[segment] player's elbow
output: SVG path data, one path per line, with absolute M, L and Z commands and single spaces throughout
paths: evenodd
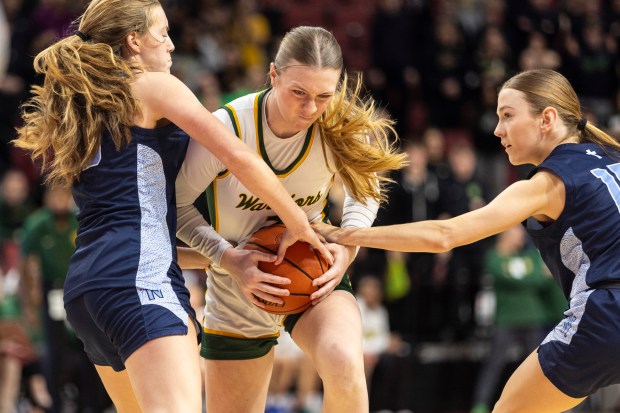
M 433 252 L 437 253 L 446 252 L 451 250 L 458 246 L 454 232 L 451 228 L 447 227 L 440 227 L 434 240 L 433 241 Z

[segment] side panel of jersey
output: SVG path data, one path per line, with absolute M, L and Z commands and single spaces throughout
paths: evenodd
M 83 171 L 73 189 L 74 198 L 79 209 L 78 218 L 79 230 L 76 242 L 76 250 L 72 258 L 65 287 L 65 302 L 90 289 L 135 286 L 145 288 L 154 287 L 170 271 L 180 276 L 180 270 L 175 262 L 176 253 L 175 244 L 176 216 L 174 183 L 188 144 L 188 136 L 174 125 L 155 129 L 131 128 L 132 139 L 129 145 L 117 151 L 109 135 L 104 135 L 99 152 L 91 165 Z

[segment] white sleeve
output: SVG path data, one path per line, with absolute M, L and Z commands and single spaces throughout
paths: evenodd
M 343 211 L 341 219 L 341 227 L 344 228 L 348 227 L 357 228 L 366 228 L 371 227 L 376 217 L 380 203 L 375 198 L 366 198 L 367 204 L 365 205 L 351 196 L 349 190 L 346 185 L 344 185 L 345 197 L 343 207 Z M 358 254 L 360 247 L 356 245 L 355 252 L 355 257 Z
M 379 205 L 378 201 L 373 198 L 367 198 L 366 200 L 367 204 L 365 205 L 351 196 L 349 190 L 346 185 L 344 185 L 345 197 L 343 207 L 343 212 L 341 222 L 341 227 L 366 228 L 372 226 L 373 223 L 377 215 Z
M 226 249 L 233 247 L 230 243 L 220 236 L 195 207 L 194 202 L 216 178 L 218 173 L 226 169 L 224 165 L 212 154 L 198 142 L 190 140 L 186 155 L 176 180 L 177 226 L 177 237 L 189 246 L 208 258 L 218 266 L 223 253 Z

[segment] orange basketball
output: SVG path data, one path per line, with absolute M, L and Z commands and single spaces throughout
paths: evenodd
M 287 248 L 285 258 L 279 266 L 269 262 L 259 262 L 258 266 L 261 271 L 291 279 L 291 283 L 285 286 L 278 286 L 282 288 L 287 288 L 290 292 L 289 296 L 281 297 L 284 301 L 283 305 L 264 301 L 266 305 L 265 310 L 273 314 L 294 314 L 306 310 L 311 304 L 310 297 L 318 288 L 312 285 L 312 281 L 323 274 L 329 267 L 327 261 L 307 243 L 299 241 Z M 285 230 L 284 224 L 278 224 L 262 228 L 255 232 L 245 245 L 245 249 L 254 250 L 270 253 L 277 254 L 279 244 Z

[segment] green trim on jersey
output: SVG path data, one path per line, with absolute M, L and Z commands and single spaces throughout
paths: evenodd
M 214 181 L 209 185 L 205 191 L 207 202 L 207 206 L 211 222 L 210 222 L 212 226 L 217 233 L 218 229 L 218 220 L 216 204 L 215 186 L 216 182 Z
M 311 125 L 306 134 L 304 144 L 298 156 L 285 168 L 281 170 L 276 169 L 271 163 L 265 148 L 264 142 L 262 122 L 262 108 L 265 101 L 265 97 L 269 89 L 268 89 L 256 95 L 254 112 L 255 118 L 257 147 L 261 156 L 265 162 L 278 177 L 285 177 L 294 171 L 298 165 L 300 165 L 308 155 L 314 136 L 314 130 L 315 124 Z
M 239 122 L 238 117 L 235 110 L 230 104 L 226 104 L 223 108 L 228 114 L 230 117 L 232 122 L 235 135 L 241 139 L 242 139 L 241 130 L 241 128 Z
M 242 140 L 241 129 L 240 125 L 236 111 L 230 104 L 227 104 L 222 107 L 230 117 L 234 132 L 237 137 Z M 226 169 L 217 174 L 216 179 L 220 179 L 226 177 L 231 172 L 227 169 Z
M 216 232 L 218 229 L 218 221 L 216 203 L 216 193 L 215 189 L 216 181 L 213 181 L 207 188 L 205 191 L 205 195 L 207 200 L 207 204 L 209 215 L 211 220 L 211 224 Z M 240 123 L 235 109 L 229 104 L 227 104 L 222 107 L 230 117 L 235 135 L 240 139 L 242 139 Z M 216 179 L 222 179 L 227 177 L 231 172 L 227 169 L 218 173 Z

